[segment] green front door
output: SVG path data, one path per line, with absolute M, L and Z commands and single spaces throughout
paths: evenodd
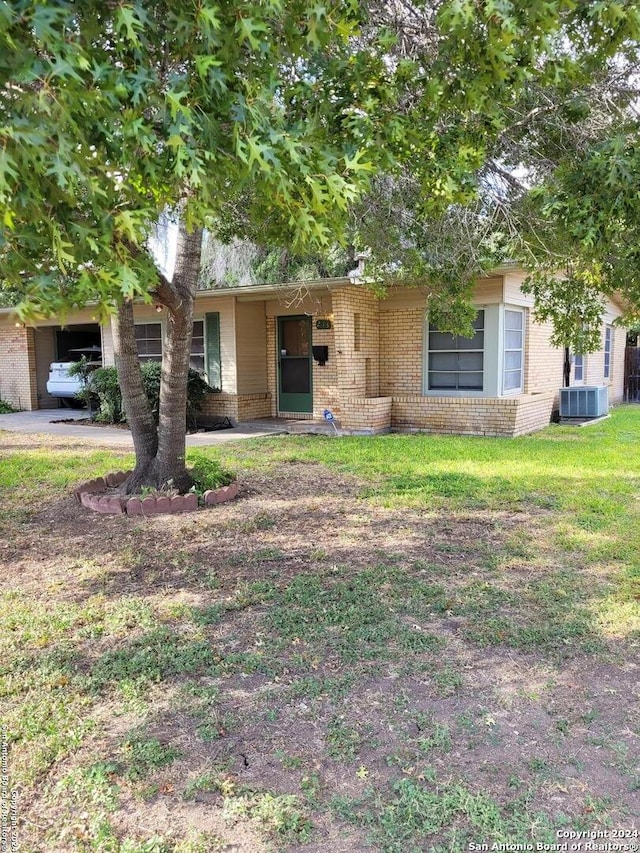
M 311 413 L 313 409 L 312 374 L 311 325 L 311 319 L 307 316 L 278 317 L 278 373 L 279 411 L 290 413 Z

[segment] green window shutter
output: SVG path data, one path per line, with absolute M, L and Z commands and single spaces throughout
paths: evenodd
M 206 367 L 207 381 L 211 387 L 220 390 L 222 389 L 221 372 L 220 343 L 220 316 L 219 312 L 205 314 L 206 336 Z

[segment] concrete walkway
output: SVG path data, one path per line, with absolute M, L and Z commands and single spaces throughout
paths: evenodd
M 64 409 L 49 409 L 0 415 L 0 430 L 30 434 L 47 434 L 79 439 L 103 445 L 116 445 L 126 448 L 132 448 L 133 444 L 129 430 L 106 426 L 93 426 L 69 423 L 51 423 L 63 419 L 82 419 L 87 417 L 87 411 Z M 252 421 L 235 428 L 187 435 L 187 446 L 209 446 L 236 440 L 281 434 L 287 431 L 277 420 L 264 419 L 264 421 Z

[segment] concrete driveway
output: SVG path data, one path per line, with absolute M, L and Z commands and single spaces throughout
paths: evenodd
M 134 447 L 129 430 L 106 426 L 94 426 L 70 423 L 55 423 L 54 421 L 83 419 L 87 417 L 87 411 L 63 409 L 49 409 L 0 415 L 0 429 L 25 434 L 49 434 L 80 439 L 103 445 L 115 445 L 127 448 Z M 197 433 L 187 436 L 187 446 L 208 446 L 242 439 L 269 436 L 287 432 L 277 420 L 265 419 L 261 421 L 252 421 L 235 428 L 210 432 Z

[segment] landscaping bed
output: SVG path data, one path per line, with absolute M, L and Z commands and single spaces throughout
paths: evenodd
M 110 515 L 138 515 L 147 516 L 157 514 L 171 514 L 196 511 L 200 506 L 207 507 L 214 506 L 237 497 L 239 489 L 236 482 L 215 488 L 204 490 L 200 495 L 195 491 L 184 494 L 173 493 L 173 490 L 165 491 L 153 491 L 148 494 L 122 496 L 118 489 L 132 472 L 117 471 L 80 484 L 74 491 L 77 502 L 84 507 L 98 513 Z

